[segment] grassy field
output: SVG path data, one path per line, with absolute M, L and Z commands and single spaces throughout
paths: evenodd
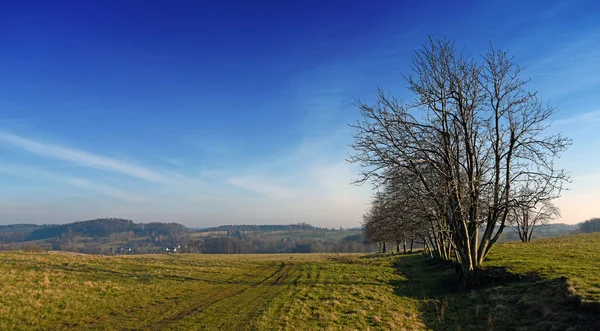
M 263 255 L 155 255 L 110 257 L 60 253 L 0 253 L 0 329 L 119 329 L 128 330 L 189 329 L 208 330 L 337 329 L 534 330 L 594 329 L 600 326 L 600 252 L 600 235 L 582 235 L 542 240 L 527 244 L 504 244 L 496 246 L 486 264 L 489 272 L 481 280 L 481 286 L 474 290 L 457 291 L 454 270 L 420 255 L 394 256 L 329 255 L 325 254 Z

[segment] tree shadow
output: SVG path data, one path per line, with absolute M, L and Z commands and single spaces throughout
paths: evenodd
M 581 299 L 569 289 L 569 280 L 563 277 L 550 279 L 535 274 L 519 275 L 500 267 L 490 267 L 477 271 L 468 288 L 460 289 L 459 278 L 452 263 L 437 261 L 422 255 L 401 256 L 394 264 L 399 277 L 390 282 L 396 295 L 413 298 L 420 301 L 421 318 L 428 328 L 435 330 L 600 330 L 600 310 L 597 303 L 582 303 Z

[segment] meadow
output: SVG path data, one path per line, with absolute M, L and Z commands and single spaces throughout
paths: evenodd
M 473 289 L 460 290 L 456 283 L 456 275 L 452 266 L 434 261 L 420 254 L 406 255 L 318 254 L 229 255 L 176 254 L 163 255 L 97 256 L 72 253 L 0 252 L 0 329 L 26 329 L 209 330 L 338 329 L 455 330 L 590 330 L 600 327 L 600 234 L 590 234 L 539 240 L 529 243 L 509 243 L 496 246 L 485 264 L 486 270 Z

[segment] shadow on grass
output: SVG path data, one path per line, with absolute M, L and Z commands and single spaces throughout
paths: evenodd
M 600 310 L 597 303 L 582 304 L 580 299 L 570 291 L 570 281 L 564 277 L 551 279 L 541 277 L 535 274 L 525 275 L 514 274 L 503 268 L 486 268 L 477 273 L 471 288 L 461 290 L 458 285 L 459 278 L 452 264 L 439 262 L 422 255 L 401 256 L 394 265 L 400 277 L 390 283 L 398 296 L 409 297 L 420 300 L 421 317 L 428 328 L 435 330 L 600 330 Z

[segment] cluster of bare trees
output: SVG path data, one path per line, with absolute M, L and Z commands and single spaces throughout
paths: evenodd
M 396 244 L 396 251 L 400 253 L 400 245 L 401 243 L 405 254 L 408 249 L 411 253 L 416 240 L 422 245 L 428 242 L 423 242 L 424 234 L 422 221 L 426 215 L 422 214 L 422 208 L 415 208 L 414 204 L 418 202 L 409 192 L 401 190 L 409 187 L 398 182 L 403 177 L 399 177 L 394 180 L 390 180 L 390 183 L 375 194 L 373 199 L 372 206 L 364 215 L 364 227 L 365 239 L 371 242 L 377 242 L 380 246 L 380 251 L 386 253 L 386 242 L 392 242 Z
M 558 213 L 550 202 L 560 194 L 563 183 L 569 179 L 564 170 L 556 168 L 554 162 L 570 143 L 569 139 L 549 130 L 554 108 L 543 103 L 537 94 L 526 89 L 528 80 L 521 79 L 519 67 L 507 53 L 493 48 L 480 56 L 472 56 L 456 49 L 454 42 L 444 39 L 430 38 L 429 42 L 413 54 L 411 65 L 412 73 L 405 77 L 414 99 L 406 103 L 379 89 L 375 105 L 358 102 L 362 118 L 352 126 L 355 130 L 353 148 L 355 152 L 347 160 L 363 167 L 357 183 L 372 181 L 377 191 L 371 208 L 365 215 L 365 232 L 368 237 L 384 241 L 418 237 L 425 242 L 432 256 L 460 262 L 465 280 L 481 264 L 506 227 L 514 225 L 523 238 L 529 238 L 536 224 Z

